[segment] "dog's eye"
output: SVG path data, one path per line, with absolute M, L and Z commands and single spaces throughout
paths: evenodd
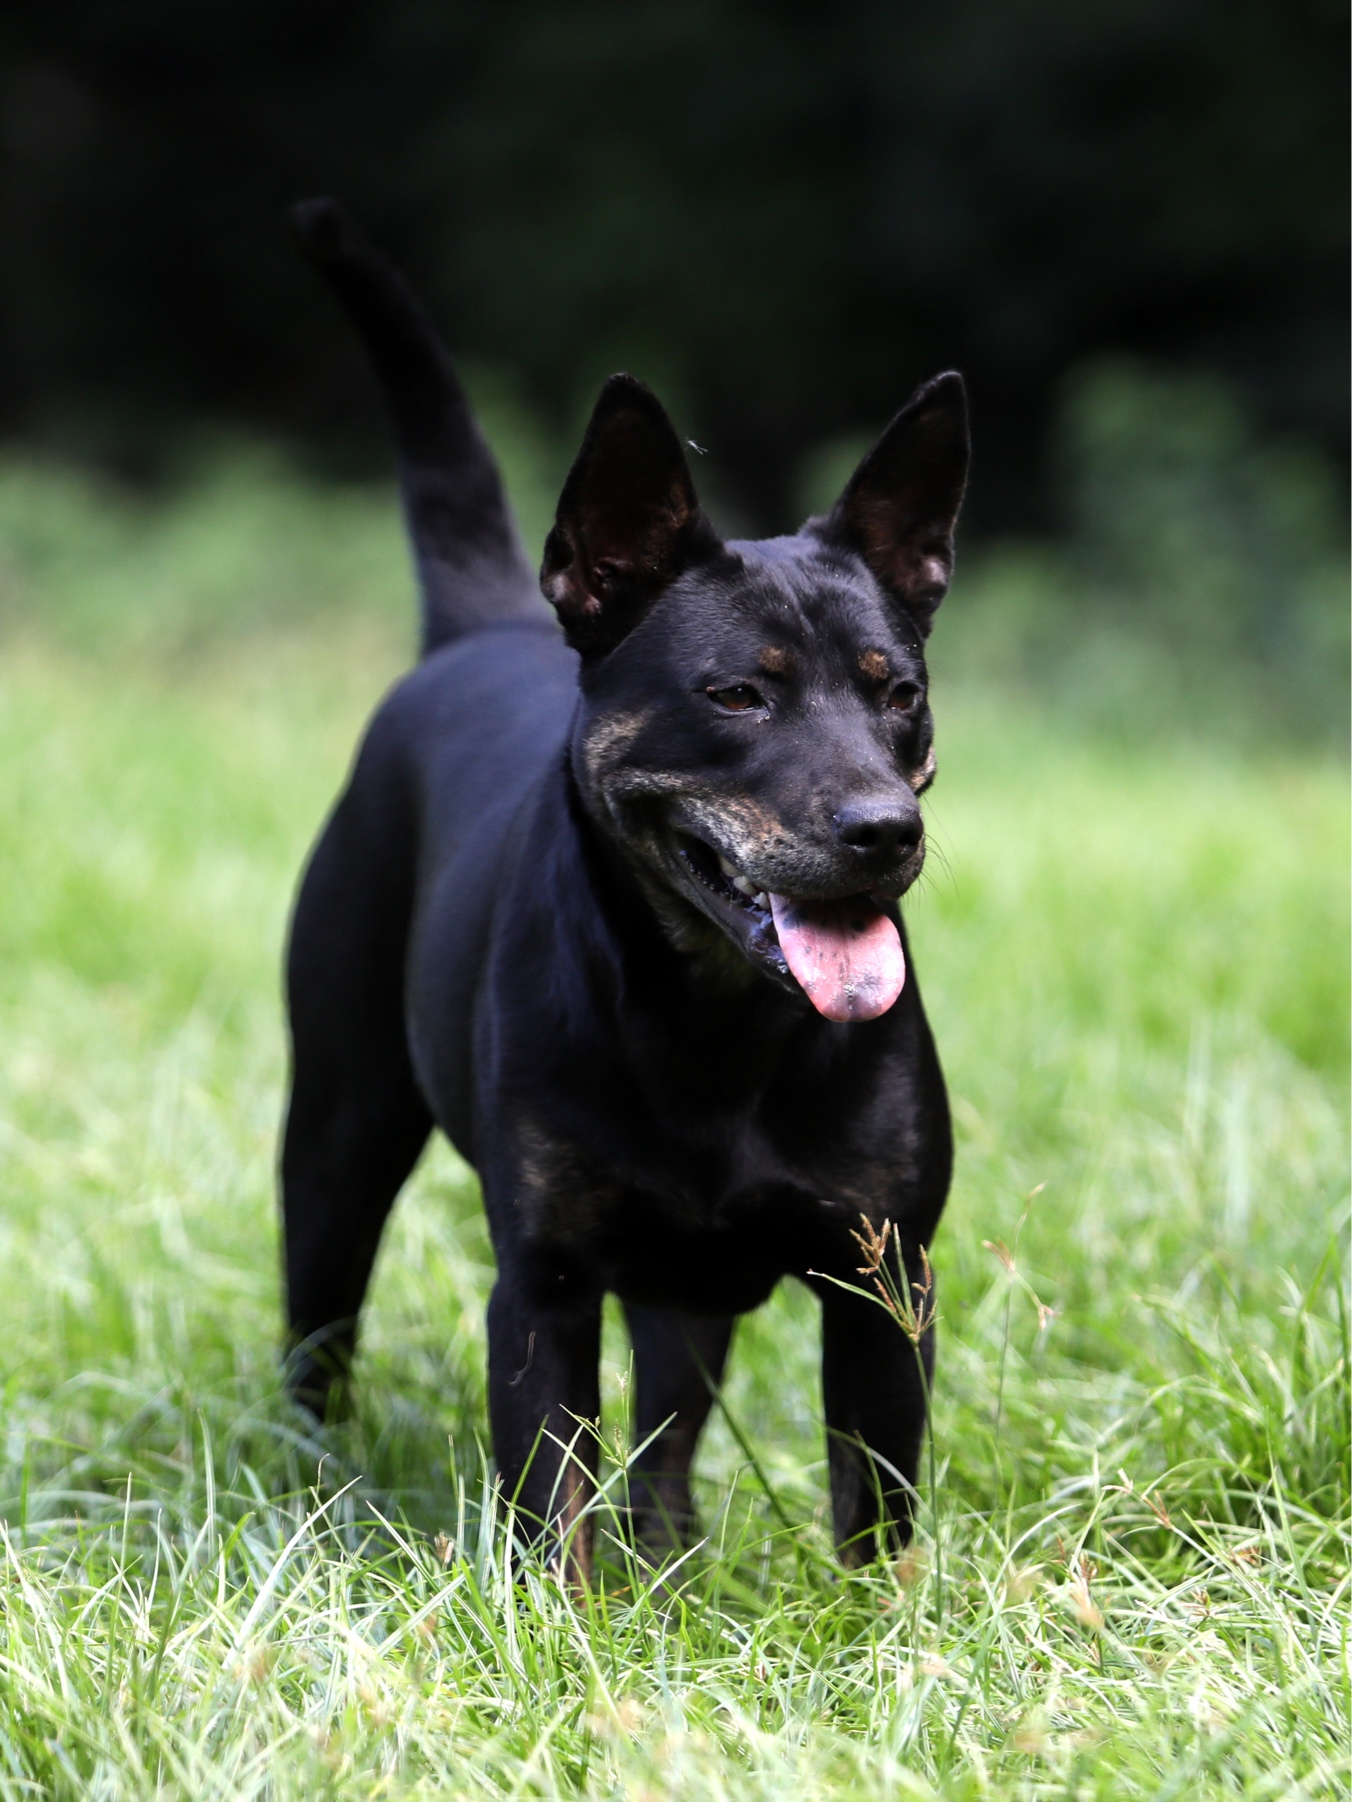
M 888 697 L 887 705 L 891 710 L 908 711 L 914 707 L 920 696 L 921 691 L 917 685 L 904 682 L 897 685 Z
M 706 692 L 715 705 L 725 711 L 740 712 L 763 707 L 765 703 L 759 692 L 749 684 L 738 684 L 723 688 L 709 687 Z

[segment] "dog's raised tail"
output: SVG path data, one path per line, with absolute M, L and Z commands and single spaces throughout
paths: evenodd
M 296 232 L 306 256 L 327 280 L 359 335 L 379 379 L 396 438 L 402 500 L 422 591 L 422 655 L 477 627 L 509 619 L 551 619 L 519 537 L 497 464 L 477 424 L 452 362 L 425 311 L 402 276 L 365 237 L 333 199 L 315 197 L 293 208 Z

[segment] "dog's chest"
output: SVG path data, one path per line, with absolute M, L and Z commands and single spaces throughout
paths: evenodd
M 797 1182 L 779 1180 L 727 1185 L 723 1189 L 641 1185 L 599 1177 L 540 1197 L 531 1223 L 538 1250 L 584 1271 L 592 1282 L 629 1300 L 705 1313 L 740 1313 L 761 1304 L 781 1275 L 835 1261 L 831 1247 L 847 1238 L 849 1223 L 857 1224 L 859 1209 L 842 1199 L 816 1195 Z
M 665 996 L 661 1007 L 629 991 L 627 1007 L 584 1032 L 526 1033 L 517 1015 L 507 1060 L 492 1062 L 482 1140 L 506 1154 L 498 1166 L 509 1183 L 485 1185 L 496 1238 L 505 1234 L 540 1263 L 653 1305 L 736 1312 L 756 1305 L 785 1271 L 834 1268 L 858 1261 L 850 1234 L 863 1216 L 900 1223 L 914 1211 L 929 1135 L 940 1120 L 925 1081 L 917 1003 L 907 996 L 893 1017 L 864 1034 L 843 1032 L 782 1003 L 775 992 L 721 1010 Z
M 736 1313 L 759 1304 L 784 1272 L 833 1267 L 851 1253 L 850 1231 L 865 1213 L 877 1222 L 897 1216 L 911 1177 L 904 1135 L 873 1159 L 829 1157 L 807 1162 L 772 1134 L 754 1113 L 716 1122 L 718 1129 L 704 1136 L 665 1132 L 653 1118 L 618 1120 L 612 1114 L 595 1122 L 595 1132 L 567 1139 L 529 1129 L 522 1138 L 522 1179 L 517 1188 L 516 1228 L 548 1263 L 557 1260 L 622 1295 L 654 1305 Z

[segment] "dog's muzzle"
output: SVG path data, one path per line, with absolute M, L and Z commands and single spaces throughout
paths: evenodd
M 826 899 L 790 896 L 759 889 L 725 857 L 700 840 L 682 832 L 675 841 L 679 858 L 701 892 L 717 905 L 704 909 L 739 940 L 751 957 L 802 991 L 822 1017 L 841 1023 L 871 1020 L 888 1011 L 902 992 L 907 970 L 896 920 L 871 892 Z

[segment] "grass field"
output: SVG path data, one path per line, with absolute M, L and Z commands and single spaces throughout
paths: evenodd
M 726 1399 L 698 1467 L 707 1542 L 662 1584 L 615 1552 L 607 1580 L 584 1599 L 511 1562 L 484 1467 L 483 1308 L 492 1266 L 471 1177 L 443 1147 L 429 1157 L 398 1210 L 369 1307 L 357 1421 L 321 1440 L 280 1399 L 272 1157 L 285 1062 L 276 970 L 291 884 L 373 698 L 400 667 L 412 620 L 396 526 L 385 496 L 314 497 L 257 468 L 162 516 L 49 476 L 0 479 L 0 591 L 10 619 L 0 674 L 0 1312 L 0 1798 L 487 1796 L 1309 1798 L 1345 1795 L 1348 1766 L 1347 1004 L 1347 778 L 1341 763 L 1253 736 L 1224 748 L 1179 728 L 1111 734 L 962 658 L 962 586 L 945 610 L 936 651 L 940 757 L 930 872 L 909 910 L 919 970 L 954 1094 L 960 1160 L 935 1256 L 941 1299 L 934 1467 L 913 1555 L 845 1577 L 830 1557 L 810 1301 L 789 1289 L 740 1327 Z M 623 1482 L 626 1345 L 611 1319 L 605 1353 L 610 1492 Z

